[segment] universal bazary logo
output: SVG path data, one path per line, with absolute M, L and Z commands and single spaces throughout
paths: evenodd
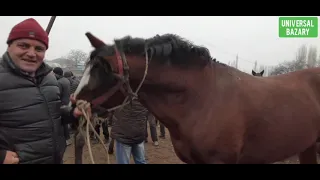
M 279 37 L 288 38 L 314 38 L 318 37 L 318 17 L 280 17 L 279 20 Z

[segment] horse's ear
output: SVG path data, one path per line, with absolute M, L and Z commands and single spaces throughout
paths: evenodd
M 256 75 L 256 73 L 253 69 L 252 71 L 252 75 Z
M 90 42 L 93 47 L 96 48 L 96 49 L 106 45 L 106 44 L 96 37 L 89 32 L 88 32 L 84 35 L 86 35 Z
M 264 74 L 264 70 L 263 70 L 260 72 L 261 76 Z

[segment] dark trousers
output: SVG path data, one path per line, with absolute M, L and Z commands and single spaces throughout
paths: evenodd
M 64 124 L 63 127 L 64 131 L 64 135 L 66 139 L 66 140 L 70 139 L 70 134 L 68 124 Z
M 148 118 L 148 120 L 146 122 L 146 139 L 148 138 L 148 134 L 147 125 L 149 121 L 149 125 L 151 136 L 151 138 L 153 142 L 158 141 L 157 132 L 156 125 L 156 121 L 154 116 L 153 115 L 149 115 Z
M 160 135 L 163 137 L 165 137 L 165 127 L 161 122 L 160 124 Z
M 104 137 L 106 140 L 109 140 L 109 135 L 108 124 L 107 122 L 103 122 L 102 125 L 102 129 Z M 100 136 L 100 124 L 98 124 L 95 126 L 95 130 Z M 92 133 L 92 137 L 94 137 L 94 133 Z

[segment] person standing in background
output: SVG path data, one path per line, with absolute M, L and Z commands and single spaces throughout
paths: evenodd
M 132 155 L 135 163 L 138 164 L 146 164 L 144 144 L 147 116 L 149 112 L 136 98 L 131 103 L 124 106 L 121 111 L 116 111 L 115 115 L 116 119 L 113 124 L 111 131 L 111 136 L 115 141 L 116 151 L 115 149 L 116 155 L 116 160 L 118 164 L 129 164 L 131 155 Z
M 64 77 L 68 79 L 70 83 L 70 93 L 73 94 L 77 88 L 80 82 L 78 78 L 76 76 L 75 77 L 71 71 L 65 71 L 64 73 Z
M 74 75 L 71 70 L 66 70 L 64 73 L 64 77 L 68 79 L 70 83 L 70 94 L 73 94 L 77 88 L 80 82 L 80 80 L 75 76 Z M 77 127 L 75 123 L 71 123 L 72 124 L 69 124 L 69 129 L 70 137 L 72 134 L 73 136 L 75 132 Z
M 165 139 L 165 126 L 160 122 L 159 121 L 160 125 L 160 136 L 159 137 L 163 139 Z
M 149 121 L 149 125 L 151 136 L 151 140 L 152 138 L 153 144 L 154 146 L 158 146 L 159 145 L 157 133 L 157 128 L 155 116 L 150 113 L 148 113 L 146 124 L 146 132 L 145 143 L 149 142 L 148 141 L 148 130 L 147 126 Z
M 53 71 L 58 82 L 60 93 L 60 94 L 62 105 L 68 105 L 70 101 L 70 83 L 68 79 L 63 76 L 63 72 L 62 68 L 58 67 L 55 67 L 53 70 Z M 70 136 L 70 134 L 68 124 L 64 124 L 64 133 L 66 140 L 67 147 L 68 146 L 72 144 L 72 142 Z

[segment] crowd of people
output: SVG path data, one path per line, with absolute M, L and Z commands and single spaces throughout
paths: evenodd
M 0 61 L 0 99 L 0 164 L 59 164 L 63 163 L 63 156 L 67 146 L 72 144 L 72 130 L 75 129 L 75 125 L 82 113 L 75 105 L 75 100 L 72 95 L 76 89 L 80 81 L 71 71 L 63 71 L 61 67 L 52 68 L 44 62 L 45 54 L 49 47 L 49 40 L 48 35 L 35 19 L 30 18 L 19 23 L 12 28 L 6 42 L 8 46 L 7 50 L 3 55 Z M 115 142 L 116 152 L 115 152 L 117 164 L 129 164 L 131 155 L 136 164 L 146 164 L 144 144 L 148 142 L 147 123 L 149 123 L 151 138 L 155 147 L 159 145 L 157 130 L 157 122 L 154 116 L 138 101 L 134 100 L 131 104 L 126 105 L 121 111 L 117 111 L 108 116 L 108 121 L 104 121 L 96 126 L 96 130 L 99 134 L 101 127 L 107 145 L 111 137 Z M 165 138 L 165 127 L 160 122 L 160 138 Z M 109 138 L 108 124 L 112 126 Z M 71 102 L 73 106 L 67 106 Z M 93 134 L 91 138 L 95 139 Z

